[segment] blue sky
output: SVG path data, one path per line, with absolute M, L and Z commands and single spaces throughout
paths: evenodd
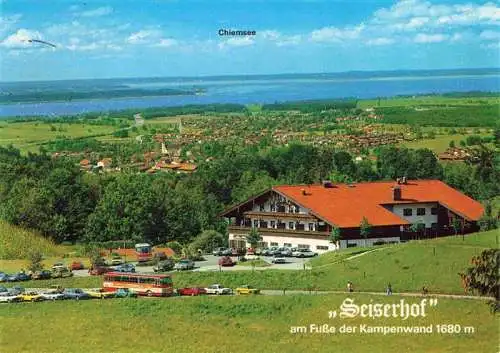
M 0 0 L 0 76 L 2 81 L 155 76 L 202 76 L 211 75 L 333 72 L 356 70 L 429 69 L 483 67 L 498 67 L 500 63 L 500 2 L 440 1 L 409 0 L 395 1 L 360 0 L 256 1 L 220 1 L 118 0 L 114 1 L 94 0 L 78 1 L 64 0 Z M 240 37 L 218 36 L 219 29 L 256 30 L 256 36 Z M 28 42 L 28 38 L 43 40 L 56 44 L 56 48 Z

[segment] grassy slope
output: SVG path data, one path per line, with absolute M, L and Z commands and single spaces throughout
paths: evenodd
M 496 348 L 497 327 L 495 317 L 488 312 L 488 306 L 481 301 L 439 299 L 437 306 L 429 311 L 427 317 L 404 320 L 393 318 L 372 320 L 367 318 L 343 319 L 328 319 L 328 311 L 339 307 L 346 295 L 331 295 L 327 296 L 311 296 L 197 297 L 162 299 L 121 299 L 100 301 L 27 303 L 0 306 L 0 317 L 3 337 L 13 338 L 3 340 L 2 347 L 7 352 L 138 352 L 207 352 L 347 352 L 441 352 L 493 352 Z M 475 327 L 475 334 L 440 334 L 434 333 L 427 335 L 396 334 L 385 336 L 381 334 L 290 334 L 290 327 L 325 323 L 338 328 L 343 324 L 358 326 L 362 324 L 382 326 L 421 326 L 449 323 Z M 374 297 L 356 294 L 351 297 L 359 304 L 374 301 L 385 303 L 398 303 L 399 297 Z M 410 303 L 420 303 L 420 298 L 405 299 Z
M 32 249 L 36 249 L 46 256 L 53 255 L 58 255 L 63 253 L 63 247 L 58 246 L 49 240 L 28 230 L 23 229 L 19 227 L 13 226 L 3 221 L 0 221 L 0 259 L 26 259 Z
M 431 292 L 463 294 L 459 273 L 469 266 L 471 257 L 478 254 L 485 249 L 497 247 L 498 230 L 489 232 L 467 235 L 464 241 L 460 236 L 388 246 L 348 261 L 341 261 L 364 249 L 349 249 L 335 253 L 329 253 L 314 260 L 312 270 L 300 271 L 281 270 L 204 272 L 173 273 L 173 279 L 175 287 L 202 286 L 218 283 L 234 288 L 243 284 L 250 284 L 265 289 L 307 289 L 314 288 L 320 290 L 345 290 L 347 281 L 352 281 L 356 291 L 384 291 L 387 283 L 391 283 L 395 292 L 419 292 L 424 284 Z M 25 286 L 41 287 L 57 283 L 70 287 L 97 287 L 102 285 L 102 277 L 77 277 L 75 278 L 26 282 Z

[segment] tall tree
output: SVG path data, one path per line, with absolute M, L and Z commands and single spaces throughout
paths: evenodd
M 360 234 L 363 238 L 364 239 L 365 247 L 367 246 L 367 242 L 366 241 L 367 239 L 370 235 L 372 231 L 372 225 L 371 225 L 366 217 L 363 217 L 360 224 Z

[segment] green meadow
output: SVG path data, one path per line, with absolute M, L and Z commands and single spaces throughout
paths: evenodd
M 357 317 L 349 319 L 329 318 L 328 311 L 337 310 L 347 295 L 328 295 L 200 297 L 182 297 L 163 299 L 119 299 L 84 301 L 70 301 L 14 304 L 0 306 L 2 348 L 4 352 L 70 353 L 85 352 L 200 352 L 208 353 L 225 352 L 354 352 L 358 353 L 369 352 L 427 352 L 454 353 L 458 352 L 481 353 L 496 351 L 498 342 L 497 317 L 491 314 L 485 302 L 481 300 L 468 300 L 438 299 L 436 306 L 426 308 L 426 317 L 410 318 L 406 320 L 399 318 L 367 318 Z M 431 326 L 432 332 L 419 334 L 411 333 L 366 333 L 366 326 Z M 374 303 L 389 304 L 399 303 L 402 297 L 373 296 L 353 293 L 350 297 L 357 305 Z M 452 324 L 459 328 L 460 333 L 438 333 L 438 325 Z M 317 333 L 309 325 L 324 325 L 335 327 L 336 333 Z M 419 304 L 423 298 L 404 298 L 408 304 Z M 352 333 L 340 333 L 343 324 L 357 330 Z M 294 333 L 296 327 L 305 328 L 306 332 Z

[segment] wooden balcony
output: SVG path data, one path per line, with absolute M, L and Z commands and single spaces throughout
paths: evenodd
M 318 239 L 319 238 L 324 239 L 329 236 L 329 232 L 308 231 L 300 230 L 284 229 L 262 228 L 256 228 L 261 235 L 289 237 L 304 238 Z M 250 227 L 239 226 L 229 225 L 228 228 L 229 233 L 245 235 L 249 233 L 252 228 Z
M 300 213 L 296 213 L 274 212 L 266 212 L 252 211 L 243 212 L 245 217 L 272 219 L 292 219 L 301 220 L 314 221 L 318 221 L 318 218 L 308 214 Z

